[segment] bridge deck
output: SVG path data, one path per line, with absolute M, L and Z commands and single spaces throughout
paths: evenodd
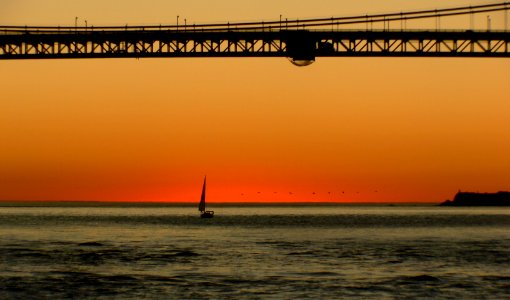
M 276 30 L 196 31 L 160 30 L 156 29 L 144 30 L 92 30 L 83 28 L 75 31 L 69 30 L 16 30 L 0 29 L 0 59 L 44 59 L 67 58 L 120 58 L 165 57 L 288 57 L 298 60 L 313 60 L 317 57 L 373 56 L 400 57 L 510 57 L 510 32 L 497 31 L 343 31 Z

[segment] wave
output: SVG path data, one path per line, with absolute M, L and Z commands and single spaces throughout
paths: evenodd
M 196 252 L 188 249 L 172 248 L 169 247 L 150 250 L 146 248 L 142 250 L 134 246 L 116 246 L 105 243 L 97 242 L 83 242 L 79 243 L 69 243 L 65 246 L 60 245 L 57 247 L 52 243 L 42 243 L 31 248 L 21 247 L 14 245 L 2 245 L 0 248 L 0 256 L 7 262 L 29 264 L 54 266 L 59 264 L 64 265 L 70 264 L 80 266 L 114 265 L 121 264 L 132 264 L 148 262 L 155 264 L 180 263 L 185 263 L 191 259 L 201 255 Z
M 309 228 L 318 227 L 364 228 L 377 227 L 381 228 L 408 227 L 438 227 L 469 226 L 473 227 L 488 226 L 510 226 L 510 215 L 503 214 L 499 215 L 322 215 L 318 216 L 310 215 L 270 215 L 238 216 L 234 215 L 224 216 L 218 215 L 213 219 L 205 221 L 195 216 L 106 216 L 92 215 L 88 216 L 32 215 L 0 215 L 0 226 L 42 226 L 46 225 L 53 226 L 78 225 L 90 226 L 119 225 L 155 225 L 178 226 L 195 226 L 246 227 L 305 227 Z

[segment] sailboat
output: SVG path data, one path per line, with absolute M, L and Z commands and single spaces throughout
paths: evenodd
M 206 198 L 206 178 L 205 176 L 202 191 L 201 198 L 198 209 L 201 213 L 200 217 L 203 218 L 212 218 L 214 215 L 214 211 L 206 211 L 205 196 Z

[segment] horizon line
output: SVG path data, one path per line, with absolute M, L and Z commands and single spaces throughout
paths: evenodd
M 142 206 L 194 206 L 199 204 L 194 202 L 184 201 L 114 201 L 92 200 L 0 200 L 0 207 L 13 206 L 44 206 L 44 204 L 52 205 L 65 204 L 73 206 L 121 206 L 125 205 Z M 234 206 L 243 205 L 251 206 L 263 205 L 272 206 L 299 205 L 308 206 L 317 205 L 321 206 L 336 205 L 437 205 L 442 202 L 426 202 L 408 201 L 404 202 L 396 201 L 350 201 L 346 202 L 338 201 L 282 201 L 276 202 L 254 201 L 238 201 L 232 202 L 207 202 L 211 205 L 227 206 L 230 205 Z

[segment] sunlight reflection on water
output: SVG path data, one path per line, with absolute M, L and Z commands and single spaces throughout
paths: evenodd
M 180 298 L 242 298 L 246 299 L 272 297 L 285 298 L 333 298 L 344 297 L 365 299 L 385 297 L 484 298 L 504 298 L 510 284 L 510 274 L 507 267 L 510 263 L 510 211 L 506 209 L 481 208 L 467 209 L 432 207 L 357 207 L 347 206 L 249 207 L 217 206 L 215 219 L 201 220 L 195 207 L 132 207 L 0 208 L 0 298 L 47 297 L 73 297 L 78 288 L 83 298 L 110 297 L 137 298 L 158 298 L 164 295 Z

